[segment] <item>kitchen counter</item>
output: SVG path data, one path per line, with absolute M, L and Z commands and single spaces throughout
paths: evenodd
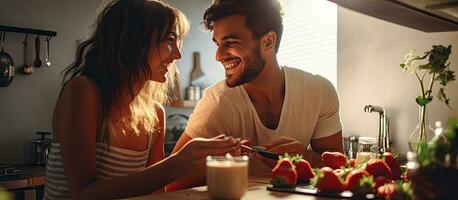
M 270 175 L 264 175 L 266 176 L 250 177 L 248 183 L 248 189 L 245 195 L 240 199 L 245 200 L 272 199 L 297 200 L 335 200 L 334 198 L 318 197 L 316 196 L 297 194 L 269 191 L 265 188 L 270 184 Z M 182 200 L 207 200 L 212 199 L 208 196 L 207 187 L 203 186 L 189 189 L 170 192 L 152 194 L 130 198 L 127 199 L 131 200 L 149 200 L 153 199 Z
M 45 184 L 45 178 L 46 168 L 45 166 L 29 165 L 18 165 L 14 167 L 16 167 L 22 171 L 21 175 L 5 177 L 1 177 L 0 180 L 0 186 L 6 189 L 12 189 L 30 187 L 40 186 Z
M 3 177 L 0 178 L 0 187 L 9 190 L 15 197 L 15 199 L 22 199 L 29 200 L 42 199 L 44 188 L 45 182 L 46 166 L 28 165 L 16 165 L 14 166 L 21 170 L 22 174 L 13 176 Z

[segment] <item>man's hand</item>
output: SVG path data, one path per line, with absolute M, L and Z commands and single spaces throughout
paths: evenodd
M 312 166 L 320 168 L 324 166 L 321 159 L 321 153 L 325 151 L 339 152 L 343 152 L 342 132 L 338 130 L 338 132 L 332 135 L 325 137 L 311 140 L 310 144 L 313 150 L 314 151 L 305 150 L 305 145 L 294 139 L 286 137 L 282 137 L 276 141 L 272 142 L 271 144 L 263 145 L 268 151 L 274 152 L 280 155 L 287 153 L 291 155 L 295 155 L 298 154 L 302 155 L 305 160 L 309 161 Z M 262 157 L 263 156 L 256 155 L 256 157 L 264 163 L 272 168 L 276 165 L 276 161 Z
M 266 150 L 280 155 L 284 155 L 286 153 L 293 156 L 299 154 L 299 155 L 303 155 L 305 151 L 305 148 L 303 144 L 296 140 L 288 137 L 282 137 L 277 140 L 273 142 L 270 144 L 263 145 L 266 149 Z M 276 165 L 277 161 L 275 160 L 265 158 L 259 155 L 255 156 L 264 163 L 272 168 Z

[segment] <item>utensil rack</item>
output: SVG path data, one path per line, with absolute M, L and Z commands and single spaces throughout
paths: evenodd
M 48 36 L 49 37 L 53 37 L 57 35 L 58 34 L 54 31 L 44 30 L 36 29 L 24 28 L 20 27 L 6 26 L 0 25 L 0 32 L 12 32 L 29 34 L 42 35 Z

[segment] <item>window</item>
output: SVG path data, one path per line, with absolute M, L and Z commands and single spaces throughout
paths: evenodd
M 279 64 L 297 68 L 316 74 L 323 76 L 332 82 L 335 87 L 337 83 L 337 5 L 331 2 L 323 0 L 283 0 L 283 4 L 284 14 L 283 19 L 284 29 L 281 43 L 278 55 Z

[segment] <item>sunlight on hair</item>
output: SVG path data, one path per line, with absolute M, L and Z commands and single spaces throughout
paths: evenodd
M 130 104 L 130 111 L 131 113 L 129 118 L 124 118 L 120 121 L 128 126 L 127 128 L 133 130 L 138 136 L 143 129 L 149 134 L 156 133 L 156 131 L 158 121 L 157 110 L 162 105 L 169 103 L 169 95 L 171 91 L 177 83 L 176 75 L 178 72 L 176 65 L 173 63 L 168 67 L 167 80 L 165 83 L 161 83 L 153 81 L 147 81 L 142 89 L 136 97 Z M 124 130 L 122 134 L 125 134 Z

